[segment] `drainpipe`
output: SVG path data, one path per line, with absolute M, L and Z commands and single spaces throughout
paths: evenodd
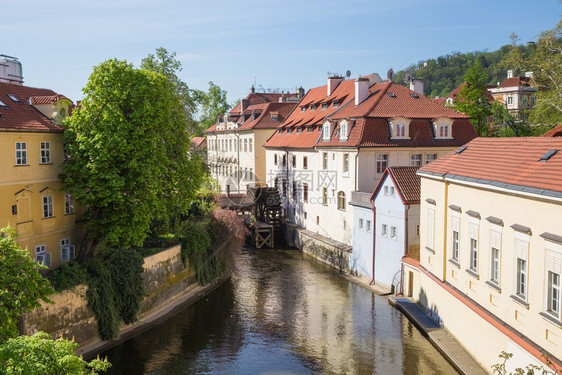
M 235 131 L 234 130 L 234 134 L 237 138 L 237 143 L 236 147 L 237 151 L 237 163 L 238 167 L 236 172 L 237 180 L 237 190 L 239 194 L 241 193 L 240 190 L 240 135 Z
M 373 239 L 372 244 L 373 242 L 372 263 L 372 278 L 370 282 L 369 281 L 369 285 L 373 285 L 375 281 L 375 254 L 376 234 L 376 208 L 374 204 L 374 202 L 371 198 L 370 202 L 372 207 L 373 213 L 373 225 L 372 229 L 373 233 Z
M 405 207 L 405 234 L 404 243 L 405 247 L 404 256 L 407 256 L 408 246 L 408 220 L 410 204 L 406 204 Z M 403 264 L 401 264 L 401 272 L 400 289 L 399 293 L 397 295 L 401 293 L 402 295 L 403 293 L 403 289 L 404 269 Z

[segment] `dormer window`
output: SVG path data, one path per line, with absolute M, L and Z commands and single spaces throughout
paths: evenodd
M 441 118 L 434 120 L 433 124 L 435 133 L 435 139 L 453 139 L 452 134 L 452 126 L 453 120 L 448 118 Z
M 312 111 L 316 110 L 317 106 L 318 105 L 311 105 L 310 110 Z
M 23 104 L 12 94 L 7 94 L 10 99 L 14 102 L 19 104 Z
M 447 98 L 446 100 L 446 104 L 449 105 L 453 105 L 453 98 Z
M 333 108 L 338 108 L 340 106 L 340 102 L 339 101 L 335 101 L 334 103 L 333 101 Z
M 330 122 L 326 121 L 323 125 L 323 140 L 325 141 L 330 140 Z
M 348 124 L 347 120 L 342 120 L 340 123 L 340 140 L 344 141 L 348 139 Z
M 391 135 L 391 139 L 410 139 L 409 132 L 409 125 L 411 120 L 404 117 L 399 117 L 390 120 Z
M 301 106 L 300 109 L 301 107 L 301 112 L 307 111 L 306 110 L 306 106 Z
M 328 108 L 328 104 L 327 103 L 323 103 L 321 107 L 322 110 L 324 110 Z
M 0 100 L 0 107 L 5 108 L 9 108 L 4 102 Z
M 300 127 L 296 129 L 296 134 L 301 134 L 302 132 L 302 127 L 301 129 Z

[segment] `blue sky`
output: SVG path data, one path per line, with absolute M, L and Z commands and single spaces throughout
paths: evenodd
M 351 1 L 269 0 L 204 1 L 180 0 L 35 0 L 13 1 L 3 0 L 2 12 L 0 54 L 18 57 L 23 66 L 25 85 L 50 88 L 76 101 L 82 98 L 81 92 L 94 66 L 109 58 L 124 59 L 138 66 L 142 58 L 160 46 L 176 53 L 183 66 L 180 76 L 191 88 L 207 89 L 209 80 L 227 90 L 230 102 L 245 96 L 254 82 L 266 88 L 293 90 L 299 85 L 307 89 L 325 84 L 328 72 L 343 74 L 348 69 L 352 77 L 377 72 L 384 78 L 390 67 L 397 71 L 413 63 L 457 51 L 494 50 L 509 42 L 509 35 L 515 31 L 524 43 L 534 39 L 541 31 L 553 28 L 559 22 L 562 6 L 558 0 L 519 1 L 489 0 L 355 0 Z

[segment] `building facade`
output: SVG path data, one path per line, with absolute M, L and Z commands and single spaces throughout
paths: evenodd
M 435 103 L 416 92 L 395 83 L 381 80 L 377 73 L 354 80 L 345 80 L 341 77 L 329 77 L 327 85 L 311 89 L 265 145 L 268 185 L 278 187 L 285 198 L 286 217 L 292 222 L 311 231 L 348 245 L 352 245 L 355 228 L 353 209 L 355 203 L 369 204 L 369 197 L 388 166 L 419 166 L 432 161 L 471 140 L 476 134 L 467 116 Z
M 72 196 L 61 190 L 62 184 L 58 177 L 62 171 L 61 166 L 64 161 L 62 122 L 72 108 L 72 103 L 69 99 L 50 90 L 33 88 L 15 84 L 0 82 L 0 169 L 0 215 L 0 227 L 10 226 L 16 229 L 18 234 L 17 242 L 29 251 L 31 257 L 48 266 L 55 267 L 74 258 L 84 231 L 83 227 L 77 223 L 78 207 Z
M 229 112 L 219 117 L 217 123 L 206 131 L 208 164 L 211 174 L 215 178 L 222 193 L 231 194 L 245 194 L 248 185 L 264 185 L 266 180 L 265 151 L 262 146 L 296 105 L 299 100 L 299 90 L 294 94 L 255 93 L 252 87 L 252 92 Z
M 489 369 L 498 362 L 501 350 L 511 353 L 515 356 L 508 361 L 509 371 L 530 363 L 541 364 L 542 353 L 547 353 L 558 366 L 562 357 L 561 275 L 562 252 L 562 155 L 558 151 L 562 149 L 562 141 L 558 138 L 479 138 L 437 161 L 420 169 L 421 183 L 421 196 L 420 261 L 404 258 L 404 293 L 422 304 L 435 317 L 465 346 L 484 367 Z

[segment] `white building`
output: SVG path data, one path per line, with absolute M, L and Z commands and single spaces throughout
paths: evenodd
M 265 145 L 268 185 L 278 187 L 286 198 L 286 216 L 292 222 L 315 233 L 352 246 L 355 222 L 351 203 L 369 204 L 369 198 L 387 166 L 420 166 L 470 141 L 476 134 L 467 116 L 440 105 L 415 92 L 395 83 L 381 80 L 377 74 L 352 80 L 345 80 L 340 77 L 329 77 L 327 85 L 311 89 Z

